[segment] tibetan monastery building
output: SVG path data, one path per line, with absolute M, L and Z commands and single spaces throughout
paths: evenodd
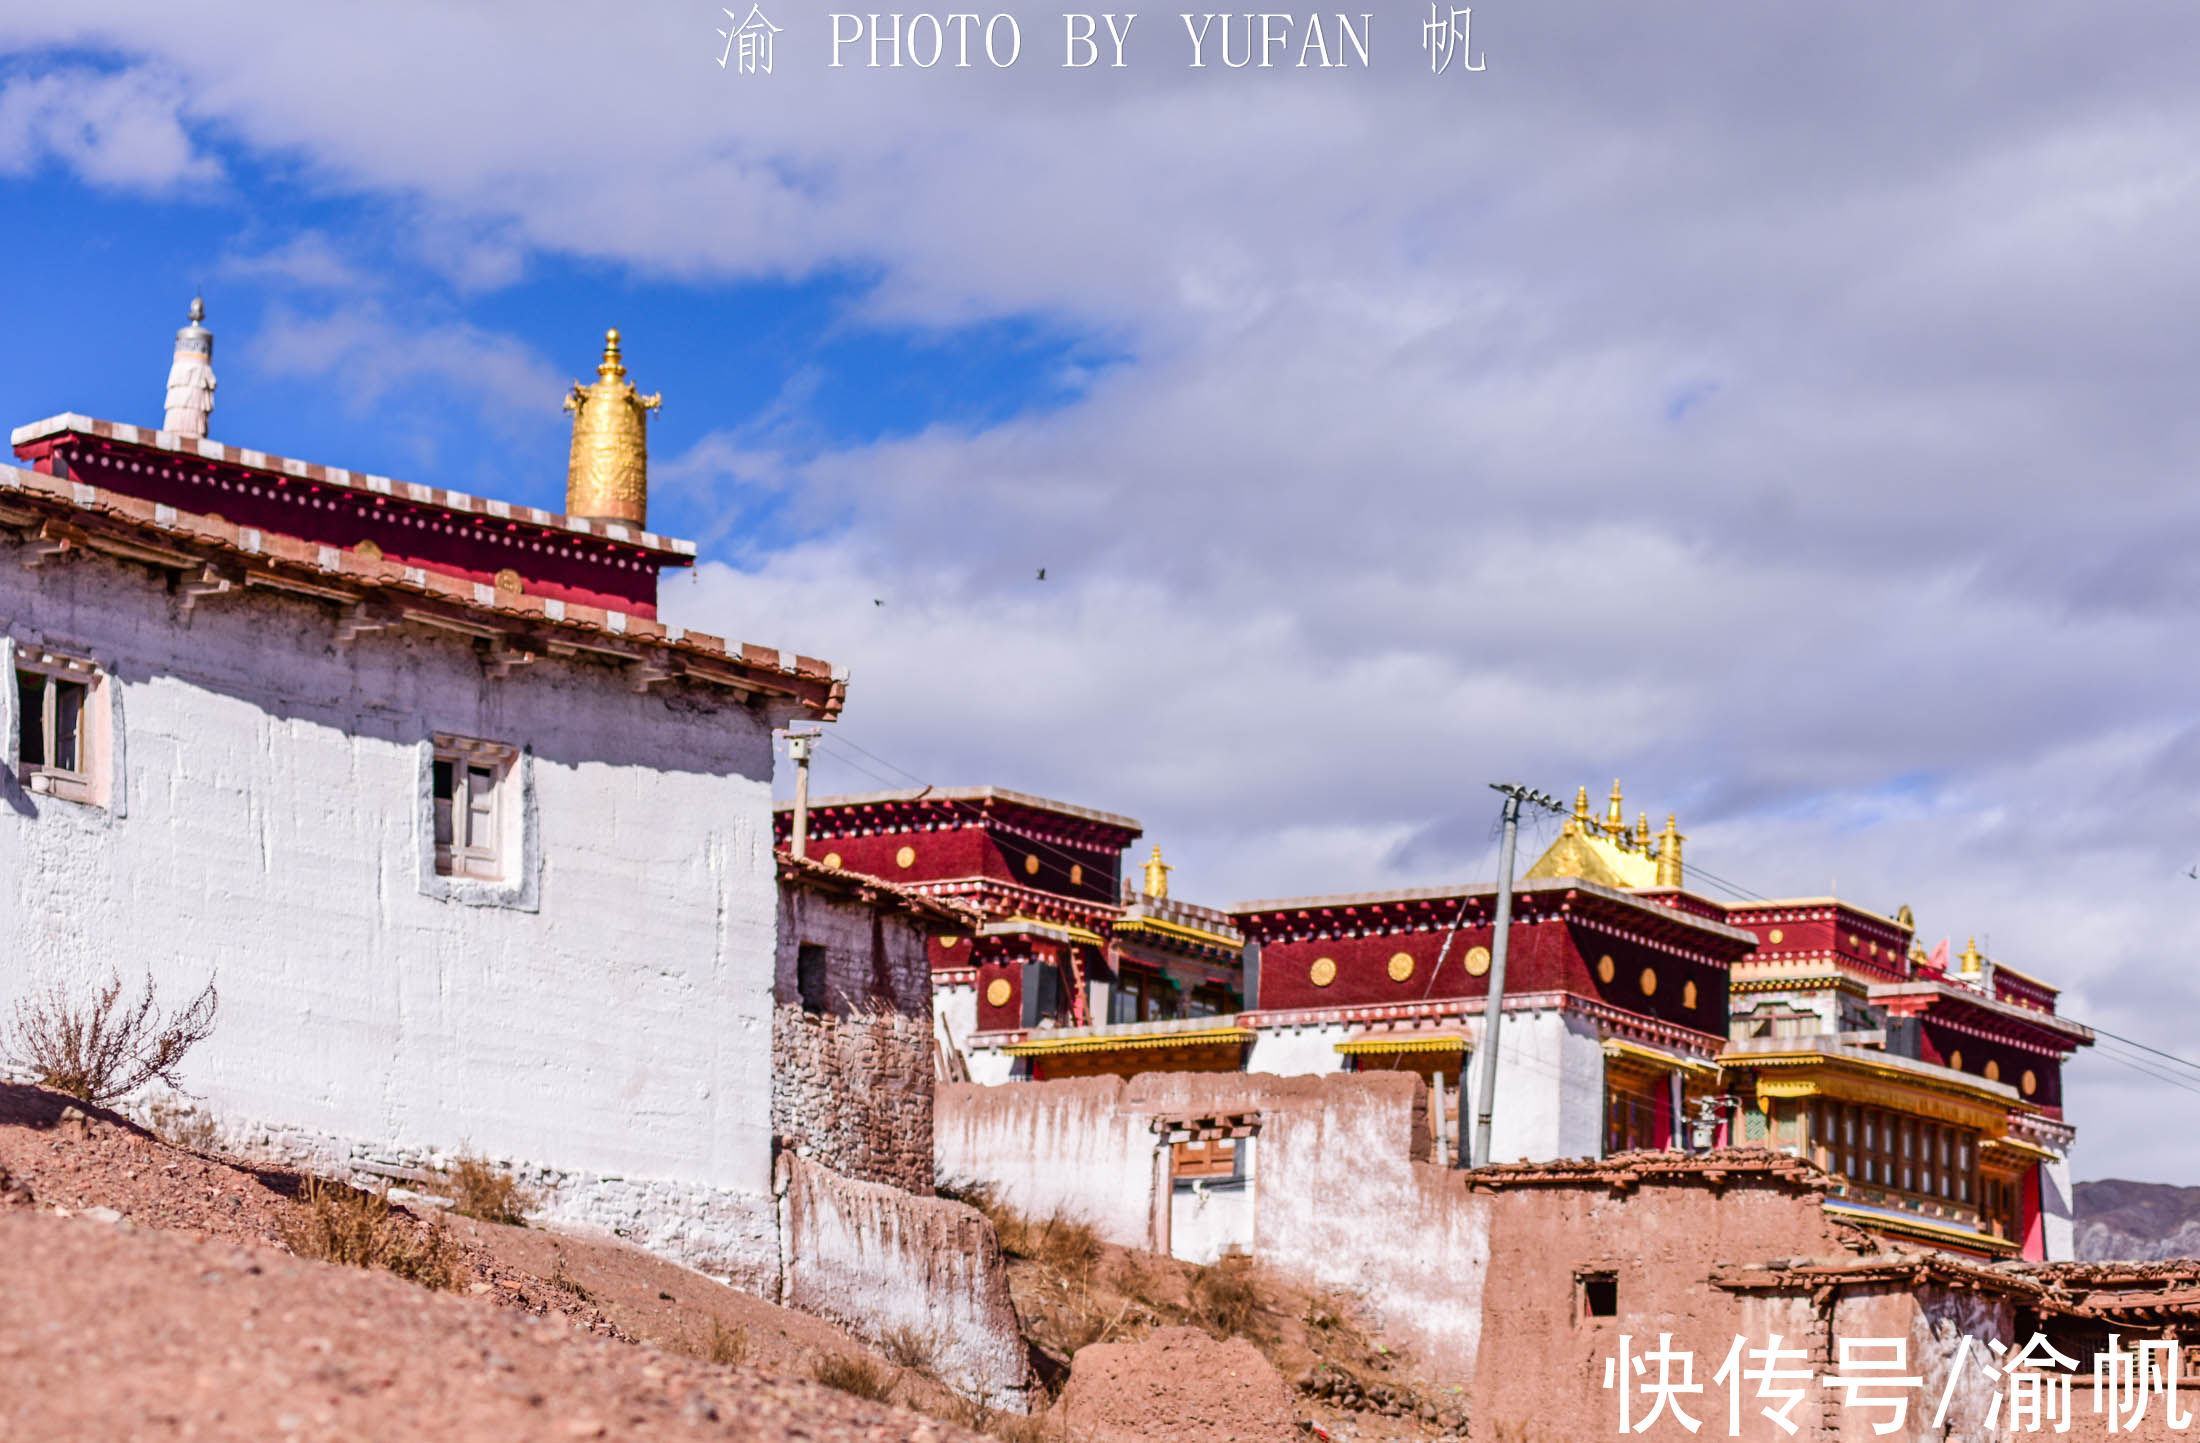
M 985 920 L 972 934 L 940 936 L 931 946 L 937 1025 L 949 1075 L 985 1082 L 1119 1070 L 1118 1055 L 1132 1055 L 1143 1070 L 1238 1069 L 1246 1034 L 1231 1020 L 1244 1008 L 1244 939 L 1224 913 L 1168 896 L 1168 867 L 1155 846 L 1135 882 L 1126 876 L 1122 854 L 1144 831 L 1134 819 L 998 788 L 940 788 L 821 798 L 808 803 L 804 842 L 809 859 L 888 879 L 900 889 L 973 907 Z M 1107 1041 L 1085 1053 L 1072 1046 L 1037 1060 L 1032 1049 L 1058 1032 L 1064 1036 L 1101 1027 Z M 792 805 L 782 803 L 775 816 L 777 845 L 792 847 Z
M 2055 989 L 1967 949 L 1957 961 L 1919 948 L 1907 907 L 1890 918 L 1832 898 L 1725 904 L 1689 890 L 1677 823 L 1625 822 L 1617 785 L 1603 817 L 1592 816 L 1586 788 L 1551 846 L 1515 885 L 1491 1149 L 1499 1163 L 1599 1157 L 1646 1149 L 1761 1146 L 1803 1157 L 1834 1176 L 1831 1209 L 1886 1238 L 1984 1257 L 2071 1257 L 2070 1127 L 2062 1115 L 2061 1065 L 2092 1033 L 2055 1013 Z M 1473 1081 L 1487 1007 L 1496 889 L 1487 885 L 1256 900 L 1214 914 L 1168 902 L 1164 875 L 1149 867 L 1146 885 L 1121 905 L 1005 918 L 986 927 L 978 957 L 935 967 L 936 995 L 971 1079 L 1177 1072 L 1409 1072 L 1428 1083 L 1435 1155 L 1459 1157 L 1461 1084 Z M 1140 951 L 1159 931 L 1177 950 L 1154 971 L 1181 984 L 1210 942 L 1213 967 L 1231 967 L 1242 944 L 1243 1007 L 1222 1005 L 1233 983 L 1218 978 L 1208 1006 L 1178 985 L 1172 1011 L 1150 1011 Z M 893 832 L 900 856 L 923 855 L 906 830 Z M 983 800 L 935 802 L 939 816 Z M 875 813 L 888 799 L 853 799 Z M 1114 818 L 1126 843 L 1136 825 Z

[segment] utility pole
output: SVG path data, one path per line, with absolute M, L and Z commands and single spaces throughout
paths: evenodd
M 796 766 L 796 784 L 792 820 L 791 856 L 803 859 L 806 855 L 809 770 L 812 742 L 821 735 L 820 731 L 801 732 L 790 729 L 785 734 L 788 740 L 790 755 Z
M 1491 788 L 1503 794 L 1502 839 L 1493 928 L 1490 968 L 1481 1049 L 1483 1054 L 1471 1166 L 1486 1166 L 1491 1160 L 1491 1139 L 1510 926 L 1519 816 L 1523 801 L 1563 816 L 1565 810 L 1549 795 L 1514 784 L 1491 783 Z

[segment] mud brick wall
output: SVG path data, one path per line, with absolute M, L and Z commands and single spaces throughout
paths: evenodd
M 933 1055 L 926 934 L 914 918 L 796 882 L 782 882 L 772 1029 L 772 1128 L 782 1147 L 847 1177 L 930 1195 L 933 1181 Z M 806 1006 L 798 970 L 804 944 L 824 949 L 823 1008 L 814 988 Z
M 895 1335 L 928 1349 L 930 1367 L 949 1386 L 992 1407 L 1026 1413 L 1032 1404 L 1029 1358 L 1010 1296 L 1006 1267 L 992 1226 L 978 1211 L 961 1204 L 843 1178 L 798 1157 L 782 1155 L 779 1166 L 783 1304 L 834 1321 L 875 1344 Z

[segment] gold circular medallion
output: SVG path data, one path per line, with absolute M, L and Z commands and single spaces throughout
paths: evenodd
M 1464 959 L 1465 968 L 1470 976 L 1480 977 L 1487 974 L 1491 965 L 1491 954 L 1488 948 L 1477 946 L 1468 950 Z
M 1006 978 L 995 978 L 987 987 L 985 996 L 989 1005 L 996 1007 L 1005 1006 L 1010 999 L 1012 991 L 1011 985 Z
M 363 559 L 371 561 L 382 559 L 384 553 L 377 543 L 370 539 L 365 539 L 356 544 L 353 549 L 354 553 Z
M 955 946 L 959 940 L 955 937 L 949 936 L 938 939 L 939 945 L 943 948 L 951 948 Z
M 514 568 L 504 568 L 497 572 L 494 578 L 494 587 L 497 592 L 507 594 L 519 594 L 523 588 L 523 579 Z
M 1685 981 L 1682 996 L 1682 1004 L 1684 1009 L 1693 1011 L 1697 1007 L 1699 998 L 1697 986 L 1693 980 Z
M 1647 997 L 1655 995 L 1658 984 L 1658 978 L 1654 968 L 1645 967 L 1639 977 L 1639 984 L 1641 992 Z
M 1959 1048 L 1949 1055 L 1948 1064 L 1950 1068 L 1959 1072 L 1963 1070 L 1963 1056 Z
M 917 858 L 913 847 L 905 845 L 898 849 L 895 858 L 897 866 L 903 869 L 909 869 Z
M 1596 974 L 1600 982 L 1608 984 L 1612 982 L 1616 975 L 1616 968 L 1613 958 L 1609 955 L 1599 956 L 1596 966 Z
M 1036 875 L 1040 869 L 1040 862 L 1035 854 L 1028 854 L 1024 861 L 1024 869 L 1027 875 Z
M 1334 981 L 1337 974 L 1337 965 L 1333 959 L 1326 957 L 1320 957 L 1312 965 L 1309 975 L 1311 982 L 1318 987 L 1327 987 Z
M 1404 951 L 1393 955 L 1388 961 L 1388 974 L 1394 982 L 1404 982 L 1412 976 L 1415 965 L 1413 957 Z
M 1768 934 L 1767 941 L 1772 945 L 1780 945 L 1784 940 L 1784 932 L 1778 928 L 1772 928 Z
M 2000 1071 L 1997 1060 L 1989 1059 L 1984 1066 L 1981 1074 L 1989 1081 L 1999 1081 Z
M 2020 1090 L 2025 1096 L 2032 1096 L 2037 1090 L 2037 1079 L 2035 1074 L 2032 1070 L 2028 1069 L 2022 1073 L 2020 1080 Z
M 1082 885 L 1084 879 L 1081 864 L 1073 863 L 1070 869 L 1069 877 L 1071 885 Z
M 842 857 L 836 852 L 828 852 L 822 860 L 823 865 L 829 868 L 836 869 L 840 868 L 842 864 Z

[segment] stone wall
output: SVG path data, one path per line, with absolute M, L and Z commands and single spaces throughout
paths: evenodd
M 952 1388 L 995 1407 L 1025 1413 L 1032 1403 L 1028 1355 L 1010 1297 L 1006 1268 L 992 1227 L 980 1213 L 961 1204 L 843 1178 L 797 1157 L 783 1155 L 780 1166 L 783 1304 L 832 1320 L 874 1343 L 898 1334 L 929 1349 L 934 1371 Z
M 773 1133 L 797 1154 L 852 1179 L 884 1183 L 929 1195 L 933 1184 L 934 1059 L 925 925 L 918 917 L 797 880 L 784 880 L 780 888 L 777 961 L 774 981 L 772 1115 Z M 823 1009 L 811 1011 L 802 998 L 797 971 L 803 946 L 821 947 L 825 964 Z

